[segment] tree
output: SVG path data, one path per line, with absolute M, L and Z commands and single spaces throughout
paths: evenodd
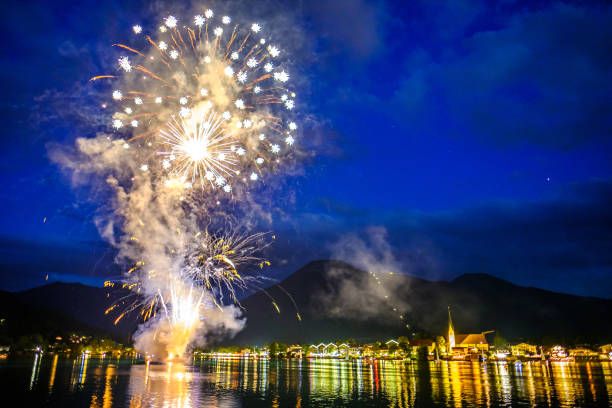
M 273 342 L 268 346 L 269 356 L 271 357 L 275 357 L 282 353 L 285 353 L 287 349 L 287 345 L 279 342 Z
M 506 347 L 508 344 L 508 343 L 505 338 L 504 338 L 498 333 L 496 333 L 494 340 L 494 345 L 496 349 L 498 349 Z
M 399 345 L 393 342 L 392 342 L 388 344 L 388 354 L 391 355 L 395 354 L 400 348 Z
M 405 336 L 400 336 L 398 339 L 398 345 L 399 347 L 405 354 L 409 352 L 410 350 L 410 340 Z
M 447 349 L 446 339 L 442 336 L 437 336 L 436 339 L 436 347 L 438 354 L 439 355 L 440 355 L 449 351 Z

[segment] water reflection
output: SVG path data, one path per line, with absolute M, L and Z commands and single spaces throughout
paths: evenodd
M 448 361 L 432 362 L 412 362 L 315 359 L 274 361 L 264 359 L 230 358 L 198 359 L 186 364 L 153 365 L 106 359 L 92 359 L 87 354 L 71 360 L 35 354 L 28 368 L 29 380 L 23 385 L 32 399 L 50 406 L 84 406 L 105 408 L 110 406 L 149 407 L 190 407 L 205 406 L 220 407 L 249 406 L 296 407 L 319 406 L 387 406 L 392 407 L 437 406 L 559 406 L 612 406 L 612 365 L 608 362 L 593 362 L 579 363 L 565 362 L 489 363 Z M 11 376 L 15 366 L 0 363 L 0 375 Z

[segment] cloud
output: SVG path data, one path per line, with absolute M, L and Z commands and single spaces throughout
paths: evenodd
M 359 0 L 340 0 L 334 1 L 313 3 L 309 2 L 305 3 L 306 12 L 311 16 L 317 32 L 325 44 L 324 49 L 328 51 L 332 50 L 349 56 L 354 59 L 368 59 L 380 52 L 384 47 L 384 23 L 387 18 L 383 2 Z
M 349 211 L 343 206 L 317 207 L 319 212 L 296 215 L 295 223 L 300 226 L 293 235 L 286 229 L 280 240 L 291 242 L 291 245 L 278 245 L 274 249 L 287 256 L 295 266 L 316 258 L 327 257 L 339 259 L 368 270 L 376 261 L 388 268 L 429 279 L 452 279 L 464 273 L 487 273 L 519 284 L 575 294 L 609 297 L 612 285 L 612 217 L 609 210 L 612 206 L 612 180 L 593 180 L 573 185 L 554 198 L 528 202 L 492 201 L 457 210 L 424 213 L 407 209 L 375 214 L 359 208 Z M 385 240 L 372 239 L 372 226 L 384 226 Z M 392 254 L 393 258 L 384 258 L 379 254 Z M 381 242 L 388 243 L 388 247 L 381 246 Z M 331 244 L 340 242 L 341 246 Z
M 449 276 L 470 272 L 480 272 L 489 273 L 520 284 L 531 285 L 572 293 L 591 294 L 608 297 L 612 286 L 612 253 L 610 249 L 612 242 L 612 217 L 609 212 L 612 201 L 612 180 L 594 180 L 589 182 L 574 185 L 557 198 L 520 204 L 512 202 L 495 202 L 462 210 L 421 216 L 416 226 L 399 227 L 395 233 L 426 237 L 436 249 L 436 254 L 439 260 L 439 274 Z
M 612 8 L 592 8 L 558 4 L 544 10 L 520 12 L 512 15 L 500 28 L 475 30 L 462 40 L 446 45 L 441 56 L 420 47 L 405 60 L 405 73 L 399 82 L 391 105 L 396 114 L 413 127 L 425 130 L 429 127 L 440 129 L 440 119 L 444 119 L 442 128 L 448 133 L 472 134 L 490 144 L 509 144 L 526 142 L 564 148 L 592 140 L 598 141 L 605 140 L 612 130 L 612 121 L 609 114 L 609 98 L 612 88 L 608 79 L 612 73 L 612 56 L 608 51 L 612 46 L 612 29 L 609 23 L 612 13 Z

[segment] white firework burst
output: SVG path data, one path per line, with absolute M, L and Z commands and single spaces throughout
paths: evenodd
M 161 144 L 165 150 L 158 152 L 161 156 L 174 157 L 170 171 L 173 176 L 184 177 L 194 183 L 198 180 L 203 187 L 206 180 L 210 186 L 224 186 L 228 178 L 235 174 L 235 170 L 238 160 L 231 147 L 235 142 L 232 137 L 231 133 L 227 132 L 223 124 L 223 119 L 212 110 L 208 115 L 202 113 L 198 116 L 190 120 L 172 118 L 171 122 L 160 132 Z

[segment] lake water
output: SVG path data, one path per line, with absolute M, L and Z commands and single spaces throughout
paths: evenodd
M 0 361 L 0 387 L 3 401 L 18 401 L 20 403 L 1 406 L 105 407 L 377 407 L 453 406 L 458 407 L 487 406 L 522 406 L 567 407 L 582 406 L 605 407 L 612 406 L 612 363 L 587 362 L 583 363 L 555 362 L 506 363 L 502 362 L 408 362 L 380 361 L 370 364 L 358 361 L 330 360 L 275 361 L 242 359 L 199 359 L 188 365 L 173 364 L 169 365 L 134 364 L 130 361 L 102 359 L 68 359 L 50 355 Z

